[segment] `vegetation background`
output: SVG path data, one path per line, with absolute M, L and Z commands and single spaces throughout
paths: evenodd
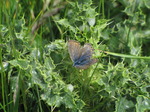
M 150 48 L 150 0 L 76 0 L 73 1 L 61 0 L 3 0 L 0 4 L 0 111 L 3 112 L 150 112 Z M 98 63 L 91 66 L 85 70 L 80 70 L 73 67 L 67 49 L 67 42 L 69 39 L 76 40 L 83 44 L 86 43 L 91 43 L 95 50 L 95 57 L 99 59 Z M 109 52 L 113 52 L 114 56 L 107 54 L 101 53 L 100 50 L 104 50 Z

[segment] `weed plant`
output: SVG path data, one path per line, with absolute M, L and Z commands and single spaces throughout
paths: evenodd
M 150 4 L 149 0 L 78 0 L 80 1 L 54 0 L 3 0 L 0 4 L 0 111 L 3 112 L 150 112 L 150 48 Z M 83 70 L 78 69 L 72 66 L 72 63 L 68 53 L 67 42 L 69 40 L 75 40 L 79 42 L 83 45 L 85 43 L 91 43 L 95 51 L 94 57 L 99 60 L 96 64 L 92 65 L 87 69 Z

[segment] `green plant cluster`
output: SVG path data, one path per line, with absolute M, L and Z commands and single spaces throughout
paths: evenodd
M 150 12 L 150 4 L 149 0 L 83 0 L 76 1 L 56 0 L 39 0 L 38 2 L 35 0 L 29 1 L 31 0 L 4 0 L 0 5 L 0 88 L 0 111 L 5 112 L 150 112 L 150 60 L 149 58 L 150 52 L 149 46 L 150 42 Z M 95 50 L 94 58 L 99 60 L 96 64 L 92 65 L 87 69 L 83 70 L 73 67 L 68 51 L 67 44 L 68 40 L 74 40 L 79 41 L 82 45 L 90 42 Z

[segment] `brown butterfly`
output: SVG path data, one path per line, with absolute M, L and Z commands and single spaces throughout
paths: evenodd
M 73 65 L 74 67 L 82 69 L 86 69 L 91 65 L 97 62 L 99 60 L 97 59 L 92 59 L 92 56 L 94 52 L 94 50 L 91 45 L 92 44 L 87 43 L 83 45 L 85 46 L 82 47 L 79 42 L 78 42 L 74 40 L 69 40 L 68 43 L 68 52 L 69 50 L 70 57 L 74 64 Z

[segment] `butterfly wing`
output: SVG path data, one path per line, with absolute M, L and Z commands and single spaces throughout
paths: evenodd
M 89 43 L 85 44 L 83 48 L 82 48 L 80 52 L 81 52 L 81 54 L 79 58 L 75 63 L 74 66 L 81 69 L 85 69 L 89 67 L 91 65 L 97 62 L 99 60 L 95 59 L 91 59 L 94 52 L 94 50 L 91 45 L 92 44 L 87 44 Z
M 81 48 L 80 43 L 74 40 L 69 40 L 68 43 L 68 49 L 70 56 L 71 60 L 74 62 L 75 62 L 79 59 L 81 52 Z
M 95 59 L 90 59 L 92 60 L 86 61 L 85 61 L 83 65 L 82 63 L 74 66 L 77 68 L 84 69 L 86 69 L 91 65 L 97 62 L 99 60 Z

